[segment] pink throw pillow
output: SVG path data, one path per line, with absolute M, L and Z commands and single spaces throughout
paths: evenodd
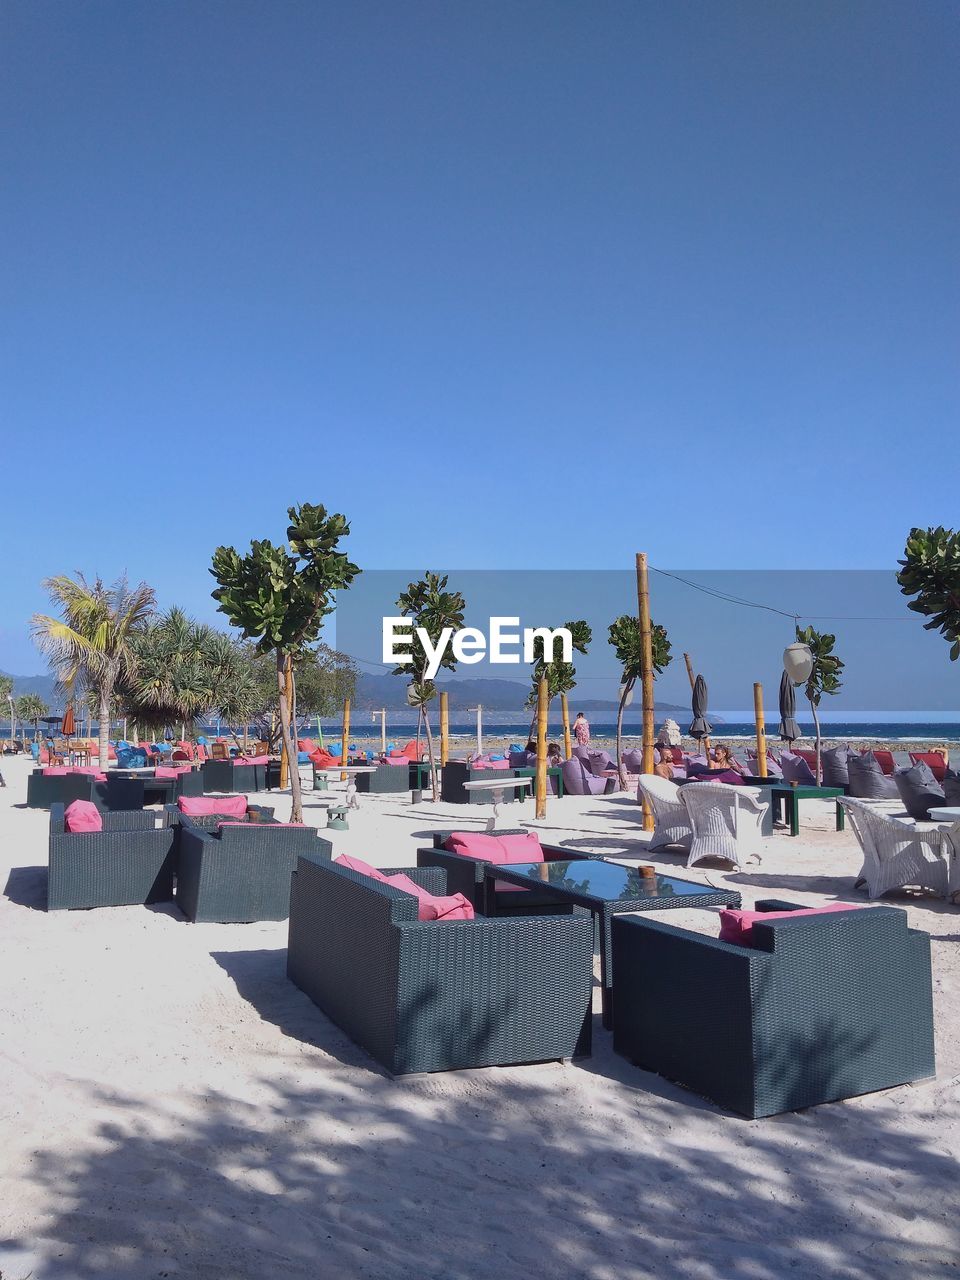
M 75 800 L 65 809 L 64 820 L 65 830 L 72 833 L 89 832 L 98 832 L 103 830 L 103 823 L 102 814 L 91 801 Z
M 66 776 L 68 772 L 67 766 L 47 766 L 42 769 L 43 776 Z
M 495 865 L 528 862 L 544 862 L 544 856 L 537 834 L 533 832 L 516 835 L 497 836 L 478 832 L 453 832 L 445 842 L 445 849 L 458 855 L 489 862 Z
M 403 873 L 384 877 L 384 882 L 412 895 L 418 899 L 418 921 L 438 921 L 469 920 L 474 919 L 474 909 L 467 899 L 460 893 L 447 896 L 433 895 Z
M 187 816 L 202 816 L 214 814 L 221 814 L 229 816 L 244 817 L 247 811 L 247 801 L 245 796 L 229 796 L 179 797 L 177 803 L 179 810 Z
M 334 860 L 335 865 L 339 865 L 345 868 L 370 877 L 381 882 L 385 882 L 386 878 L 381 872 L 370 864 L 360 859 L 346 855 L 341 855 Z
M 753 946 L 752 928 L 754 924 L 805 916 L 829 914 L 837 912 L 864 909 L 858 904 L 843 904 L 837 903 L 815 908 L 792 911 L 767 912 L 740 910 L 722 910 L 720 914 L 721 924 L 719 940 L 749 947 Z

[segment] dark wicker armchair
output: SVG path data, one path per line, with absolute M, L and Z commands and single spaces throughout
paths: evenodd
M 292 881 L 287 976 L 360 1046 L 393 1074 L 561 1059 L 589 1052 L 593 938 L 592 920 L 578 916 L 531 916 L 446 922 L 419 922 L 417 900 L 411 895 L 335 864 L 323 865 L 301 857 Z M 433 893 L 447 893 L 446 875 L 437 868 L 411 868 L 403 872 Z
M 484 861 L 462 856 L 446 850 L 443 845 L 454 829 L 445 829 L 432 832 L 434 844 L 432 848 L 417 849 L 417 864 L 422 867 L 439 867 L 445 871 L 450 893 L 462 893 L 480 911 L 484 905 L 485 874 L 490 864 Z M 569 903 L 558 902 L 556 895 L 545 889 L 542 893 L 534 889 L 528 890 L 513 886 L 495 891 L 496 913 L 502 915 L 515 913 L 526 914 L 533 912 L 568 914 L 574 909 Z M 545 861 L 586 859 L 592 855 L 557 846 L 541 845 Z M 497 830 L 494 835 L 527 835 L 525 830 Z
M 514 770 L 473 769 L 466 761 L 449 761 L 441 768 L 441 800 L 445 803 L 478 804 L 494 804 L 492 792 L 482 790 L 472 793 L 465 790 L 464 783 L 478 781 L 491 781 L 502 775 L 503 779 L 512 779 L 517 776 Z M 512 788 L 506 788 L 500 803 L 513 803 L 517 796 Z
M 71 833 L 64 829 L 64 805 L 55 803 L 51 808 L 49 845 L 48 910 L 130 905 L 169 901 L 173 898 L 173 876 L 174 872 L 173 831 L 158 814 L 146 812 L 103 813 L 103 830 L 98 832 Z
M 35 808 L 50 808 L 55 804 L 66 806 L 76 799 L 103 803 L 97 793 L 95 780 L 93 774 L 44 774 L 41 769 L 37 769 L 28 775 L 26 807 Z
M 243 793 L 259 792 L 266 790 L 266 764 L 235 763 L 231 760 L 206 760 L 201 767 L 204 794 L 224 792 Z
M 177 861 L 176 902 L 188 919 L 195 922 L 243 922 L 286 919 L 289 911 L 291 877 L 299 856 L 307 855 L 329 862 L 332 852 L 332 842 L 320 836 L 316 827 L 280 824 L 271 820 L 244 823 L 232 818 L 196 819 L 180 815 Z
M 754 923 L 754 947 L 730 944 L 653 920 L 648 916 L 619 916 L 613 919 L 614 1048 L 640 1066 L 675 1081 L 733 1111 L 753 1119 L 867 1093 L 935 1074 L 929 935 L 909 928 L 904 910 L 880 907 Z M 797 905 L 772 900 L 756 904 L 760 911 L 798 910 Z

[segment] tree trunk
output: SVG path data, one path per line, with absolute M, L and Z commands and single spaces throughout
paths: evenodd
M 422 726 L 424 715 L 424 707 L 422 703 L 418 706 L 418 715 L 416 731 L 416 750 L 417 762 L 419 763 L 421 756 L 420 742 Z
M 619 701 L 616 728 L 616 758 L 621 790 L 625 790 L 627 786 L 626 772 L 622 760 L 622 724 L 627 696 L 632 689 L 634 681 L 625 682 Z
M 289 778 L 292 798 L 291 823 L 303 824 L 302 803 L 299 770 L 295 753 L 291 745 L 291 707 L 287 697 L 286 658 L 279 650 L 276 655 L 279 698 L 279 709 L 284 748 L 287 755 Z
M 809 698 L 815 729 L 815 771 L 816 783 L 818 786 L 822 785 L 821 738 L 821 730 L 818 712 L 817 705 L 813 698 Z
M 439 799 L 432 733 L 430 728 L 429 717 L 425 706 L 422 709 L 424 726 L 426 734 L 431 781 L 432 801 L 436 804 Z
M 109 766 L 109 750 L 110 708 L 113 690 L 110 684 L 105 683 L 100 686 L 99 693 L 99 721 L 98 726 L 99 748 L 99 769 L 104 772 Z

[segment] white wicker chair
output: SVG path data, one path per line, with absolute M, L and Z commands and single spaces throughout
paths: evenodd
M 679 799 L 681 789 L 673 782 L 654 774 L 644 774 L 639 777 L 637 798 L 640 803 L 646 798 L 654 816 L 655 826 L 648 848 L 652 851 L 670 845 L 689 850 L 693 832 L 684 806 Z
M 868 897 L 874 900 L 891 889 L 912 886 L 925 887 L 948 899 L 960 893 L 960 824 L 945 828 L 918 827 L 912 822 L 878 810 L 875 805 L 852 798 L 840 799 L 863 853 L 864 861 L 855 886 L 866 885 Z
M 680 789 L 680 797 L 693 833 L 687 864 L 691 866 L 705 858 L 719 858 L 729 861 L 736 870 L 747 860 L 760 861 L 762 821 L 770 803 L 759 800 L 756 791 L 737 785 L 714 782 L 693 782 Z

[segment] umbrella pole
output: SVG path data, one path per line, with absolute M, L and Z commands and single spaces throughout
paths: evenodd
M 535 787 L 535 818 L 540 819 L 546 818 L 547 770 L 546 744 L 549 695 L 547 677 L 542 677 L 538 682 L 537 705 L 537 741 Z
M 754 708 L 756 732 L 756 739 L 758 774 L 762 777 L 767 777 L 767 753 L 762 685 L 756 681 L 753 686 L 754 696 Z
M 649 583 L 647 557 L 646 553 L 636 553 L 636 569 L 641 648 L 642 730 L 642 773 L 650 774 L 654 773 L 654 687 L 652 631 L 649 596 Z M 644 799 L 642 825 L 643 830 L 652 832 L 654 828 L 654 816 L 648 802 Z
M 686 651 L 683 655 L 690 685 L 692 691 L 695 686 L 695 677 L 691 657 Z M 710 763 L 710 740 L 708 736 L 704 736 L 697 745 L 704 750 L 705 761 L 708 767 Z
M 561 701 L 562 722 L 563 726 L 564 750 L 565 759 L 572 759 L 572 749 L 568 699 L 566 693 L 561 693 L 560 697 Z

